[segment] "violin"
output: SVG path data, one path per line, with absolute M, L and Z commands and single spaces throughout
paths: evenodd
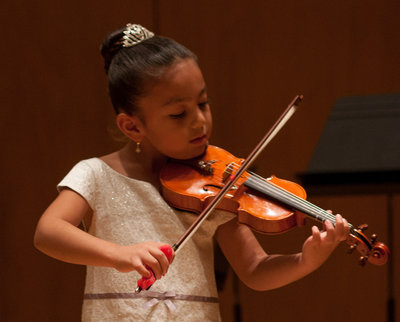
M 197 230 L 205 219 L 217 208 L 237 214 L 238 222 L 247 225 L 256 231 L 267 234 L 278 234 L 289 230 L 296 226 L 304 225 L 306 215 L 320 222 L 328 220 L 335 225 L 335 218 L 332 214 L 305 200 L 306 196 L 305 190 L 298 184 L 272 176 L 266 179 L 247 171 L 250 165 L 294 113 L 302 100 L 302 96 L 296 96 L 271 128 L 246 159 L 237 158 L 223 149 L 213 146 L 208 146 L 204 154 L 197 158 L 190 160 L 172 160 L 160 171 L 160 181 L 162 185 L 162 194 L 166 201 L 172 206 L 179 209 L 199 213 L 198 217 L 174 245 L 160 248 L 170 261 L 172 257 L 172 250 L 177 254 L 178 250 Z M 346 242 L 350 245 L 350 252 L 356 249 L 361 253 L 360 262 L 363 266 L 367 261 L 376 265 L 382 265 L 386 263 L 390 253 L 388 247 L 382 243 L 376 241 L 377 237 L 374 233 L 369 240 L 363 232 L 368 225 L 363 225 L 357 228 L 350 224 L 350 232 Z M 137 293 L 150 288 L 155 281 L 154 273 L 149 277 L 142 277 L 138 282 Z
M 256 174 L 249 172 L 245 172 L 228 191 L 220 202 L 216 205 L 216 209 L 224 210 L 236 214 L 238 223 L 247 225 L 253 230 L 265 234 L 278 234 L 283 233 L 297 226 L 304 226 L 305 218 L 309 217 L 319 222 L 330 221 L 335 225 L 335 216 L 306 200 L 306 191 L 296 183 L 273 176 L 265 179 Z M 162 188 L 162 195 L 169 204 L 176 208 L 200 214 L 207 205 L 224 186 L 226 181 L 244 160 L 237 158 L 221 148 L 210 145 L 201 157 L 187 161 L 174 160 L 170 162 L 161 170 L 160 177 Z M 367 261 L 375 265 L 383 265 L 388 261 L 389 250 L 385 244 L 377 241 L 376 233 L 369 238 L 362 232 L 368 227 L 364 225 L 357 228 L 349 223 L 350 233 L 346 241 L 350 246 L 351 251 L 357 249 L 361 255 L 360 262 L 363 266 Z

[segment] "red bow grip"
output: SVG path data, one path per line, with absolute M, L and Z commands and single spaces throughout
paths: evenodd
M 150 273 L 151 275 L 148 277 L 143 277 L 137 281 L 137 287 L 135 291 L 137 293 L 141 292 L 143 290 L 147 290 L 153 285 L 156 280 L 154 273 L 146 264 L 146 267 Z M 165 254 L 170 264 L 171 264 L 173 251 L 171 246 L 167 244 L 165 245 L 160 246 L 160 250 Z

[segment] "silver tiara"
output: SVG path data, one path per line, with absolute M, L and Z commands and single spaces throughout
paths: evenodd
M 139 43 L 154 36 L 154 33 L 148 30 L 142 26 L 138 24 L 132 24 L 128 23 L 125 30 L 123 32 L 124 36 L 122 38 L 121 42 L 123 47 L 130 47 Z

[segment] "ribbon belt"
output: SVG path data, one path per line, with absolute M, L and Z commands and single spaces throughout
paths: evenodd
M 200 302 L 218 303 L 218 297 L 211 297 L 191 295 L 176 294 L 175 292 L 171 291 L 164 292 L 146 291 L 147 292 L 137 293 L 132 292 L 124 293 L 84 293 L 84 300 L 110 299 L 125 299 L 146 298 L 151 299 L 143 305 L 147 308 L 150 308 L 159 302 L 164 301 L 168 308 L 172 311 L 176 309 L 171 300 L 193 301 Z

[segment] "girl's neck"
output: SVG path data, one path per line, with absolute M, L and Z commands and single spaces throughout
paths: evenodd
M 160 186 L 159 177 L 159 173 L 161 169 L 167 161 L 167 157 L 153 151 L 146 146 L 140 153 L 136 153 L 136 143 L 131 141 L 123 147 L 123 148 L 116 152 L 100 158 L 116 171 L 128 177 L 148 182 L 159 188 Z

